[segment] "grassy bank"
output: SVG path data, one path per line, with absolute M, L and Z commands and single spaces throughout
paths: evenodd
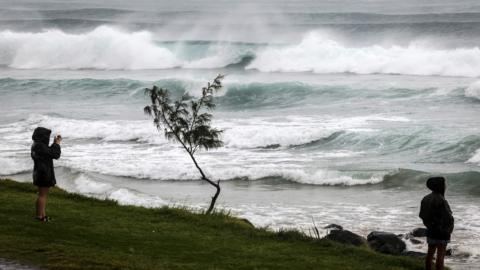
M 253 228 L 241 220 L 221 214 L 217 214 L 209 216 L 194 214 L 184 210 L 167 208 L 155 209 L 127 206 L 120 206 L 111 201 L 102 201 L 68 193 L 56 188 L 50 194 L 47 211 L 54 221 L 47 223 L 42 223 L 34 220 L 34 203 L 37 193 L 32 185 L 0 179 L 0 257 L 48 269 L 340 269 L 422 269 L 422 263 L 414 259 L 381 255 L 364 248 L 353 248 L 329 242 L 309 239 L 296 232 L 275 233 L 260 229 Z

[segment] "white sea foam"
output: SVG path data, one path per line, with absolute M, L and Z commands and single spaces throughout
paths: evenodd
M 338 131 L 349 131 L 353 132 L 368 131 L 371 123 L 376 121 L 399 122 L 406 122 L 411 121 L 407 118 L 403 117 L 387 117 L 376 115 L 340 118 L 324 117 L 288 117 L 281 122 L 275 121 L 275 118 L 250 118 L 248 120 L 236 119 L 222 125 L 225 129 L 224 140 L 227 146 L 232 147 L 247 148 L 260 147 L 277 144 L 284 146 L 291 146 L 303 144 L 327 137 Z
M 281 147 L 303 144 L 346 130 L 350 132 L 370 132 L 369 125 L 377 121 L 410 121 L 402 117 L 386 117 L 377 115 L 345 118 L 283 117 L 282 119 L 268 117 L 251 118 L 247 121 L 243 119 L 233 119 L 230 121 L 219 121 L 219 126 L 225 129 L 224 140 L 227 146 L 216 151 L 200 152 L 199 161 L 204 164 L 206 173 L 213 172 L 216 179 L 229 180 L 229 179 L 246 178 L 254 180 L 267 177 L 279 177 L 301 183 L 318 185 L 355 185 L 377 183 L 382 180 L 381 175 L 358 179 L 349 174 L 343 174 L 328 169 L 317 168 L 312 170 L 310 165 L 323 158 L 332 160 L 364 155 L 364 152 L 326 150 L 308 154 L 297 153 L 297 155 L 288 151 L 261 151 L 258 147 L 281 143 Z M 15 135 L 8 139 L 14 148 L 8 151 L 21 154 L 26 165 L 22 167 L 12 161 L 8 164 L 2 161 L 9 160 L 11 155 L 1 155 L 6 158 L 1 160 L 4 164 L 2 171 L 6 175 L 32 167 L 28 154 L 31 130 L 37 126 L 46 126 L 63 135 L 62 158 L 56 162 L 57 165 L 83 172 L 94 172 L 108 175 L 175 181 L 198 179 L 198 175 L 190 160 L 187 158 L 177 144 L 170 143 L 151 125 L 150 120 L 80 120 L 32 114 L 27 120 L 18 123 Z M 0 136 L 10 136 L 11 125 L 0 126 Z M 87 141 L 75 142 L 74 139 L 83 139 Z M 82 186 L 89 187 L 88 183 Z
M 152 124 L 150 120 L 85 120 L 69 119 L 40 115 L 33 115 L 28 119 L 31 124 L 48 127 L 52 129 L 52 132 L 62 134 L 63 137 L 71 139 L 98 139 L 106 141 L 131 141 L 154 142 L 158 143 L 165 142 L 162 135 L 160 137 Z
M 159 207 L 167 205 L 168 203 L 159 197 L 157 196 L 140 193 L 124 188 L 120 188 L 111 184 L 94 180 L 94 179 L 83 174 L 80 174 L 74 181 L 73 192 L 78 193 L 97 198 L 114 200 L 115 201 L 122 205 L 133 205 L 147 207 Z
M 470 163 L 476 163 L 480 165 L 480 149 L 478 149 L 475 153 L 467 162 Z
M 79 34 L 67 33 L 60 30 L 52 29 L 41 32 L 16 32 L 5 30 L 0 32 L 0 64 L 21 69 L 123 69 L 127 70 L 150 69 L 166 69 L 178 67 L 191 68 L 220 68 L 238 62 L 246 52 L 243 48 L 227 45 L 213 45 L 207 54 L 197 59 L 184 60 L 180 57 L 181 53 L 159 45 L 154 34 L 148 31 L 129 32 L 110 26 L 100 26 L 91 31 Z M 382 73 L 387 74 L 434 75 L 480 77 L 480 47 L 448 49 L 429 48 L 414 42 L 407 46 L 395 46 L 387 47 L 376 45 L 365 47 L 349 47 L 319 32 L 310 32 L 296 45 L 284 46 L 270 45 L 265 48 L 247 53 L 257 56 L 247 68 L 268 72 L 280 72 L 351 73 L 368 74 Z
M 130 70 L 147 69 L 163 69 L 179 67 L 194 68 L 210 68 L 223 67 L 238 60 L 239 54 L 229 48 L 219 47 L 209 55 L 199 59 L 187 61 L 179 58 L 171 50 L 156 44 L 154 34 L 148 31 L 127 32 L 111 26 L 100 26 L 89 32 L 78 34 L 67 33 L 60 30 L 52 29 L 41 32 L 15 32 L 7 30 L 0 32 L 0 64 L 20 69 L 105 69 L 109 70 L 120 69 Z
M 467 97 L 471 97 L 480 100 L 480 81 L 475 81 L 477 82 L 472 83 L 469 87 L 465 89 L 465 96 Z
M 76 69 L 87 68 L 110 69 L 138 69 L 169 68 L 181 65 L 173 53 L 167 49 L 156 46 L 150 32 L 144 31 L 129 33 L 107 26 L 100 26 L 92 31 L 81 34 L 71 34 L 56 30 L 49 30 L 37 33 L 27 33 L 7 31 L 0 32 L 0 47 L 4 52 L 0 60 L 2 64 L 21 69 Z
M 142 194 L 136 193 L 130 190 L 122 188 L 112 192 L 108 195 L 108 199 L 116 201 L 121 205 L 131 205 L 156 208 L 157 207 L 161 207 L 169 204 L 157 196 Z
M 318 32 L 312 32 L 305 35 L 300 43 L 285 47 L 270 47 L 258 53 L 256 58 L 247 68 L 259 70 L 265 72 L 304 72 L 327 73 L 343 73 L 348 72 L 362 74 L 382 73 L 387 74 L 434 75 L 475 77 L 480 76 L 480 47 L 448 49 L 438 49 L 423 47 L 413 43 L 406 47 L 398 46 L 385 47 L 377 45 L 366 47 L 348 47 Z
M 3 175 L 11 175 L 26 172 L 32 169 L 33 164 L 30 160 L 26 159 L 22 159 L 11 157 L 6 157 L 0 156 L 0 176 Z
M 203 153 L 197 157 L 207 175 L 219 180 L 243 179 L 256 180 L 268 177 L 276 177 L 298 183 L 318 185 L 352 185 L 375 184 L 384 180 L 381 174 L 374 174 L 364 177 L 355 177 L 352 173 L 325 169 L 313 169 L 298 163 L 310 164 L 316 156 L 300 155 L 296 156 L 283 152 L 261 152 L 255 153 L 245 150 L 235 150 L 233 151 L 226 151 Z M 84 172 L 93 172 L 108 175 L 161 180 L 194 180 L 199 179 L 199 175 L 192 163 L 179 149 L 166 150 L 154 147 L 144 148 L 139 148 L 134 145 L 109 144 L 103 145 L 94 144 L 65 147 L 65 154 L 59 162 L 60 165 Z M 87 182 L 86 187 L 88 192 L 90 186 Z
M 409 118 L 394 116 L 369 115 L 363 116 L 341 118 L 329 117 L 288 117 L 280 121 L 274 117 L 259 117 L 246 119 L 232 119 L 228 121 L 219 120 L 214 123 L 224 130 L 223 138 L 227 147 L 240 148 L 252 148 L 278 144 L 285 146 L 297 145 L 306 143 L 326 137 L 337 131 L 349 131 L 354 132 L 371 131 L 370 125 L 378 121 L 395 122 L 409 122 Z M 35 126 L 45 126 L 51 128 L 54 133 L 58 133 L 67 139 L 97 139 L 105 141 L 130 141 L 145 142 L 157 144 L 163 144 L 167 143 L 166 139 L 155 129 L 150 120 L 86 120 L 70 119 L 41 115 L 31 115 L 26 122 L 18 124 L 30 132 Z M 12 133 L 7 130 L 5 136 L 18 136 L 18 132 Z M 28 139 L 30 133 L 23 133 L 22 141 Z
M 75 179 L 75 191 L 84 194 L 105 194 L 109 191 L 113 189 L 113 186 L 107 183 L 96 182 L 82 174 L 80 176 Z

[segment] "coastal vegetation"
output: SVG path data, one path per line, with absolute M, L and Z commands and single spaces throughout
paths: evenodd
M 206 212 L 208 214 L 212 212 L 221 190 L 220 185 L 220 181 L 212 181 L 204 172 L 195 157 L 195 153 L 199 150 L 207 150 L 217 148 L 224 145 L 220 137 L 222 130 L 211 127 L 212 115 L 207 111 L 212 110 L 216 107 L 214 99 L 214 95 L 222 86 L 221 81 L 224 76 L 219 75 L 211 82 L 201 89 L 201 94 L 199 98 L 193 97 L 186 92 L 177 100 L 172 101 L 169 90 L 155 86 L 145 89 L 145 94 L 148 95 L 151 101 L 151 105 L 144 107 L 144 113 L 153 117 L 153 122 L 159 131 L 163 132 L 167 139 L 178 142 L 189 156 L 200 174 L 202 180 L 213 186 L 217 190 L 211 200 L 210 205 Z
M 130 206 L 122 206 L 113 201 L 90 198 L 75 194 L 68 193 L 58 188 L 53 188 L 49 197 L 48 213 L 52 218 L 52 222 L 40 222 L 34 219 L 34 203 L 36 196 L 36 188 L 28 183 L 20 183 L 9 180 L 0 180 L 0 257 L 45 269 L 305 269 L 336 269 L 340 270 L 357 269 L 399 270 L 404 269 L 422 269 L 423 264 L 419 259 L 379 254 L 365 247 L 352 247 L 325 240 L 311 238 L 300 232 L 283 230 L 276 232 L 263 228 L 255 228 L 244 220 L 216 211 L 206 215 L 182 209 L 165 207 L 152 209 Z

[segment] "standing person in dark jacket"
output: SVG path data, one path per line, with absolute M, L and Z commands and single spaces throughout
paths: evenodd
M 31 156 L 34 162 L 33 175 L 33 182 L 38 188 L 38 198 L 36 202 L 36 218 L 41 221 L 48 221 L 49 219 L 45 212 L 47 197 L 49 188 L 55 186 L 56 182 L 53 163 L 53 159 L 59 159 L 61 154 L 60 144 L 62 139 L 60 135 L 56 136 L 52 145 L 49 145 L 51 130 L 41 127 L 36 127 L 32 136 L 33 143 L 31 149 Z
M 423 198 L 419 215 L 427 229 L 427 234 L 428 252 L 426 258 L 426 269 L 428 270 L 432 269 L 432 262 L 435 252 L 437 252 L 436 259 L 436 269 L 440 270 L 444 269 L 444 259 L 446 251 L 446 247 L 449 242 L 454 226 L 454 219 L 449 205 L 447 201 L 444 197 L 446 188 L 446 181 L 444 177 L 433 177 L 428 179 L 426 185 L 432 192 Z

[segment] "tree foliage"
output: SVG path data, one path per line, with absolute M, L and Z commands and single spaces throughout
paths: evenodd
M 188 154 L 201 175 L 201 179 L 207 182 L 216 188 L 216 192 L 206 213 L 210 213 L 213 209 L 220 192 L 220 181 L 215 182 L 211 180 L 206 176 L 196 160 L 194 154 L 201 149 L 208 150 L 218 148 L 224 146 L 221 138 L 222 130 L 212 127 L 211 124 L 213 115 L 210 113 L 216 106 L 214 96 L 222 87 L 222 83 L 223 75 L 218 75 L 214 80 L 201 89 L 201 97 L 195 98 L 185 92 L 178 100 L 171 100 L 171 95 L 169 90 L 155 86 L 145 89 L 145 93 L 150 99 L 151 105 L 144 107 L 144 113 L 153 117 L 153 123 L 159 131 L 164 133 L 165 137 L 169 140 L 178 142 Z

